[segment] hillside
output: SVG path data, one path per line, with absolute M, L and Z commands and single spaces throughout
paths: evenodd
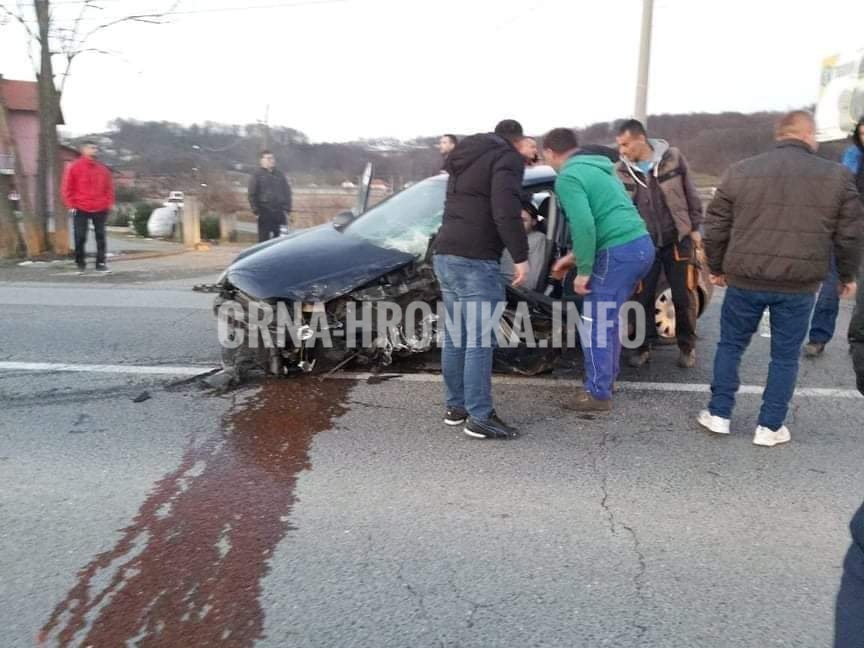
M 206 122 L 200 125 L 184 126 L 166 122 L 142 122 L 131 120 L 116 120 L 109 131 L 98 135 L 106 161 L 118 170 L 131 172 L 138 177 L 163 178 L 174 188 L 192 187 L 216 177 L 247 173 L 256 167 L 258 153 L 266 142 L 275 153 L 281 168 L 289 174 L 295 184 L 337 185 L 356 178 L 369 160 L 375 165 L 375 175 L 394 187 L 434 174 L 440 167 L 441 159 L 434 147 L 437 138 L 431 137 L 407 141 L 383 139 L 346 143 L 311 143 L 301 131 L 284 127 L 271 127 L 268 132 L 260 125 L 228 125 Z M 749 114 L 731 113 L 676 114 L 654 115 L 649 118 L 650 136 L 666 138 L 686 154 L 694 171 L 715 178 L 731 163 L 765 150 L 771 146 L 773 125 L 780 113 L 766 112 Z M 601 122 L 579 129 L 583 143 L 614 144 L 617 122 Z M 823 150 L 824 156 L 833 157 L 839 154 L 839 147 L 833 146 Z

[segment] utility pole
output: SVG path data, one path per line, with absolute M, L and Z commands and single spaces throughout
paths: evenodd
M 640 51 L 634 117 L 647 126 L 647 106 L 650 69 L 651 40 L 652 34 L 654 0 L 642 0 L 643 8 L 640 43 Z
M 271 141 L 269 121 L 269 111 L 270 107 L 268 103 L 265 109 L 264 119 L 262 126 L 262 150 L 271 150 Z

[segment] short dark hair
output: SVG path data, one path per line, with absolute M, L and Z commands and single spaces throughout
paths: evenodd
M 499 122 L 496 126 L 494 132 L 497 135 L 512 142 L 514 142 L 522 138 L 524 134 L 522 126 L 518 121 L 511 119 L 506 119 Z
M 555 128 L 548 132 L 543 138 L 543 148 L 554 152 L 558 154 L 562 154 L 572 150 L 578 148 L 579 144 L 578 137 L 573 129 L 567 128 Z
M 273 151 L 266 149 L 265 149 L 260 152 L 259 159 L 261 159 L 266 156 L 269 155 L 273 155 Z
M 93 146 L 98 147 L 98 144 L 93 140 L 88 139 L 81 142 L 79 146 L 81 147 L 88 146 Z
M 636 119 L 627 119 L 620 124 L 618 130 L 618 136 L 624 135 L 626 133 L 636 136 L 642 136 L 647 138 L 647 132 L 643 123 Z
M 458 139 L 456 135 L 448 133 L 446 133 L 441 136 L 443 138 L 448 138 L 455 147 L 458 143 Z

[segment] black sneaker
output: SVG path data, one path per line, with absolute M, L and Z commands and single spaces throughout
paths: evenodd
M 106 264 L 102 263 L 104 264 L 97 264 L 94 269 L 98 272 L 105 273 L 109 273 L 110 271 Z
M 468 417 L 468 413 L 463 407 L 448 407 L 445 412 L 444 423 L 449 426 L 456 426 L 464 424 Z
M 468 419 L 463 431 L 469 437 L 480 439 L 513 439 L 519 436 L 519 431 L 500 420 L 494 410 L 489 419 L 482 421 L 476 419 L 472 417 Z
M 76 264 L 77 272 L 79 274 L 84 274 L 86 271 L 86 264 Z

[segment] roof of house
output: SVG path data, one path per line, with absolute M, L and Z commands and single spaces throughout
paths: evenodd
M 0 99 L 9 111 L 39 112 L 39 102 L 38 85 L 36 82 L 7 79 L 0 77 Z M 61 111 L 60 118 L 58 124 L 64 123 Z

